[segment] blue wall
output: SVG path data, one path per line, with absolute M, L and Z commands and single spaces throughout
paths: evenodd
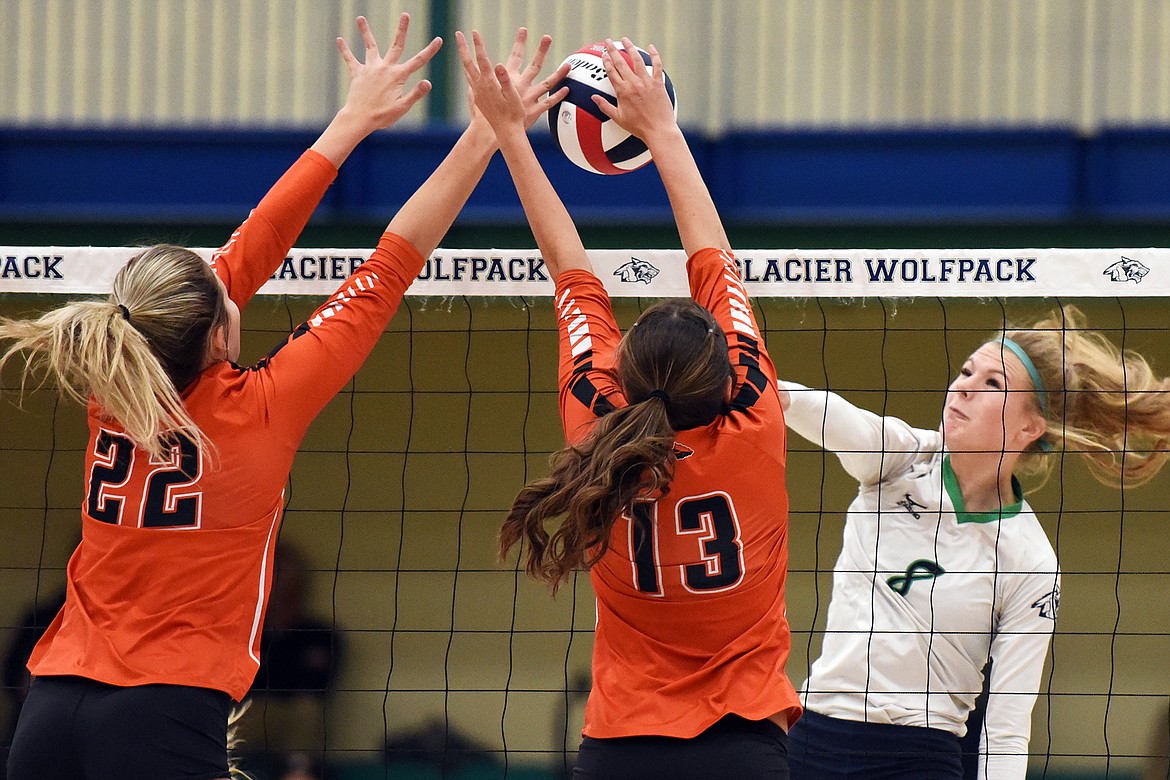
M 1170 130 L 1113 130 L 1086 139 L 1070 130 L 1005 131 L 735 132 L 714 140 L 691 134 L 692 148 L 725 220 L 731 223 L 872 222 L 1051 222 L 1161 220 L 1170 218 Z M 238 220 L 316 135 L 302 132 L 79 130 L 0 129 L 0 222 L 135 221 L 209 222 Z M 458 135 L 454 129 L 380 133 L 357 149 L 323 202 L 316 221 L 385 221 L 437 165 Z M 661 224 L 670 220 L 667 199 L 652 167 L 620 177 L 602 177 L 577 170 L 555 150 L 547 133 L 539 129 L 532 137 L 550 175 L 574 215 L 581 223 Z M 497 157 L 461 218 L 466 223 L 516 224 L 524 219 L 505 167 Z

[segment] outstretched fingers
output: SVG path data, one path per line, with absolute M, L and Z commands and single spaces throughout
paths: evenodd
M 384 64 L 397 65 L 406 46 L 410 22 L 409 13 L 401 13 L 393 43 L 381 59 Z M 441 37 L 435 37 L 421 50 L 401 65 L 408 76 L 421 69 L 431 60 L 441 47 L 443 41 Z M 377 42 L 365 17 L 358 17 L 358 24 L 366 49 L 365 63 L 370 63 L 375 58 L 380 56 Z
M 647 51 L 651 56 L 651 70 L 647 70 L 637 46 L 627 37 L 623 37 L 624 56 L 619 57 L 625 64 L 629 72 L 629 78 L 645 82 L 652 82 L 661 77 L 661 62 L 659 57 L 656 70 L 654 66 L 656 51 L 651 43 Z
M 618 107 L 600 95 L 595 94 L 590 97 L 597 108 L 609 119 L 618 120 Z
M 394 39 L 384 58 L 389 62 L 397 62 L 402 53 L 405 49 L 410 20 L 409 14 L 404 12 L 400 15 L 396 32 Z
M 570 90 L 568 86 L 563 86 L 555 92 L 550 92 L 540 99 L 540 115 L 546 111 L 567 98 L 569 94 Z
M 480 73 L 487 73 L 493 70 L 482 36 L 478 31 L 472 30 L 472 37 L 475 55 L 475 62 Z
M 343 37 L 338 37 L 335 42 L 352 79 L 365 62 L 368 63 L 378 56 L 378 45 L 367 20 L 364 16 L 360 16 L 355 20 L 365 47 L 364 61 L 359 61 L 352 51 Z
M 526 27 L 520 27 L 517 31 L 510 53 L 506 61 L 506 65 L 509 70 L 513 72 L 518 72 L 523 64 L 525 56 L 527 43 L 528 31 Z
M 625 58 L 612 40 L 607 38 L 604 42 L 605 51 L 602 57 L 602 62 L 607 75 L 616 87 L 634 76 L 633 72 Z
M 406 105 L 406 111 L 432 90 L 432 84 L 427 80 L 421 80 L 408 92 L 400 99 Z
M 343 38 L 337 38 L 337 46 L 352 78 L 363 65 L 372 65 L 380 59 L 383 64 L 396 65 L 405 47 L 410 21 L 410 15 L 404 12 L 400 17 L 394 41 L 384 57 L 380 54 L 378 43 L 367 19 L 363 16 L 357 17 L 356 21 L 365 49 L 363 61 L 359 61 Z M 442 42 L 441 37 L 435 37 L 425 47 L 402 65 L 408 75 L 412 74 L 426 65 L 440 49 Z
M 481 36 L 477 31 L 472 31 L 470 46 L 466 36 L 461 32 L 456 33 L 459 54 L 469 88 L 472 94 L 481 94 L 494 87 L 498 90 L 498 86 L 494 68 L 491 63 Z
M 621 58 L 630 70 L 630 76 L 645 76 L 646 71 L 637 47 L 628 37 L 623 37 L 622 41 L 624 49 L 624 54 Z M 635 67 L 635 63 L 640 67 Z
M 544 91 L 550 91 L 554 86 L 567 78 L 572 66 L 571 62 L 564 62 L 548 77 L 540 83 Z M 567 95 L 569 87 L 566 84 L 557 94 L 563 92 Z
M 511 80 L 511 74 L 507 66 L 501 63 L 494 66 L 494 71 L 497 79 L 500 85 L 505 92 L 512 87 Z
M 436 37 L 429 42 L 427 46 L 409 59 L 404 65 L 409 75 L 419 70 L 427 64 L 441 48 L 443 41 L 441 37 Z
M 337 47 L 347 68 L 351 78 L 352 78 L 361 64 L 353 54 L 344 38 L 338 37 L 336 40 Z
M 556 92 L 551 92 L 554 87 L 566 79 L 571 68 L 571 63 L 565 62 L 560 65 L 553 73 L 539 83 L 538 87 L 540 92 L 548 93 L 544 100 L 548 107 L 566 98 L 569 93 L 569 88 L 567 84 L 560 87 Z
M 628 77 L 633 75 L 626 62 L 612 40 L 607 38 L 603 42 L 605 49 L 602 58 L 602 65 L 616 92 L 620 93 Z M 594 104 L 607 118 L 617 120 L 619 115 L 618 108 L 613 102 L 598 94 L 593 94 L 591 98 Z
M 369 62 L 374 58 L 380 56 L 377 42 L 367 19 L 363 16 L 359 16 L 356 21 L 360 33 L 365 47 L 365 62 Z
M 593 103 L 604 116 L 617 122 L 625 129 L 645 141 L 648 134 L 670 122 L 673 115 L 673 107 L 665 87 L 665 72 L 657 48 L 650 44 L 644 56 L 629 38 L 621 38 L 622 50 L 610 38 L 605 41 L 602 59 L 606 74 L 610 79 L 617 99 L 615 103 L 598 94 L 592 97 Z
M 479 74 L 479 70 L 476 64 L 466 38 L 460 30 L 455 33 L 459 57 L 469 84 L 473 83 L 475 79 Z
M 529 82 L 533 81 L 542 68 L 548 52 L 551 49 L 552 39 L 550 35 L 544 35 L 539 42 L 535 55 L 525 70 L 525 74 Z
M 652 42 L 648 45 L 647 50 L 651 57 L 651 66 L 652 68 L 651 77 L 655 84 L 663 81 L 664 77 L 663 75 L 664 71 L 660 54 Z
M 552 44 L 551 36 L 543 35 L 531 62 L 521 70 L 522 62 L 510 63 L 509 69 L 511 81 L 519 92 L 525 113 L 525 127 L 529 126 L 553 105 L 567 96 L 569 90 L 563 87 L 550 95 L 550 91 L 567 76 L 570 66 L 567 62 L 558 67 L 554 73 L 542 80 L 538 80 L 539 73 L 545 61 Z
M 339 111 L 354 121 L 330 124 L 312 148 L 338 167 L 343 162 L 360 140 L 375 131 L 393 125 L 432 89 L 432 84 L 424 79 L 408 90 L 406 84 L 412 75 L 430 61 L 441 45 L 441 39 L 437 38 L 405 63 L 398 62 L 409 25 L 409 15 L 403 14 L 400 18 L 395 42 L 385 57 L 381 56 L 377 40 L 365 16 L 357 16 L 356 23 L 365 49 L 359 59 L 344 38 L 338 38 L 335 44 L 348 71 L 349 81 L 344 104 Z
M 566 62 L 547 78 L 539 80 L 539 72 L 551 48 L 552 40 L 550 36 L 542 36 L 531 62 L 525 63 L 526 46 L 529 36 L 527 29 L 519 28 L 508 56 L 503 63 L 493 63 L 481 34 L 474 30 L 468 35 L 457 33 L 459 56 L 470 91 L 469 99 L 472 105 L 472 113 L 481 115 L 498 130 L 502 127 L 522 123 L 525 129 L 553 105 L 567 96 L 568 88 L 557 88 L 557 84 L 566 78 L 570 66 Z

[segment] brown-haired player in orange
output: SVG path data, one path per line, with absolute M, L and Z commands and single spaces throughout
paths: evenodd
M 787 558 L 787 498 L 785 488 L 785 425 L 774 373 L 717 212 L 673 115 L 658 54 L 651 46 L 652 70 L 630 66 L 609 40 L 603 62 L 617 93 L 617 107 L 595 97 L 599 109 L 647 143 L 666 187 L 686 253 L 692 300 L 665 300 L 647 309 L 623 337 L 620 333 L 605 288 L 594 274 L 573 223 L 532 151 L 520 92 L 504 65 L 492 67 L 478 33 L 473 34 L 475 53 L 457 32 L 461 58 L 478 107 L 492 124 L 546 264 L 555 279 L 555 301 L 560 333 L 560 408 L 568 447 L 553 455 L 551 475 L 531 482 L 520 492 L 501 532 L 501 553 L 524 541 L 528 573 L 557 587 L 580 568 L 589 568 L 598 611 L 590 693 L 575 778 L 634 779 L 787 778 L 786 731 L 802 710 L 785 670 L 791 642 L 784 604 Z
M 387 325 L 404 294 L 478 182 L 496 148 L 495 134 L 477 114 L 445 160 L 393 218 L 374 252 L 309 319 L 270 355 L 251 367 L 238 366 L 240 310 L 283 260 L 348 154 L 368 134 L 392 124 L 429 90 L 429 82 L 404 85 L 442 45 L 438 38 L 400 64 L 410 18 L 403 14 L 394 43 L 383 57 L 365 19 L 357 20 L 365 45 L 364 63 L 337 41 L 351 77 L 346 103 L 310 150 L 279 181 L 208 264 L 187 249 L 165 246 L 147 248 L 120 269 L 109 299 L 68 304 L 33 321 L 0 320 L 0 338 L 12 340 L 0 363 L 23 351 L 26 369 L 42 366 L 64 391 L 88 401 L 89 437 L 80 544 L 68 564 L 66 603 L 32 654 L 29 667 L 35 678 L 20 716 L 9 763 L 10 780 L 136 780 L 225 778 L 229 773 L 226 736 L 230 702 L 244 697 L 257 671 L 260 637 L 283 506 L 283 493 L 295 452 L 311 421 L 356 372 Z M 509 64 L 525 92 L 525 113 L 530 122 L 549 106 L 548 83 L 532 84 L 551 40 L 543 38 L 532 64 L 521 71 L 527 32 L 519 31 Z

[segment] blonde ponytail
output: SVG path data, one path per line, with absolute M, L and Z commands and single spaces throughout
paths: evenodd
M 134 442 L 158 458 L 168 451 L 174 435 L 183 435 L 202 445 L 207 442 L 186 409 L 179 392 L 202 370 L 211 328 L 226 319 L 218 285 L 205 261 L 187 249 L 163 245 L 146 249 L 119 270 L 110 300 L 73 302 L 29 321 L 0 318 L 0 338 L 13 341 L 0 358 L 0 370 L 16 353 L 24 353 L 22 393 L 31 374 L 40 373 L 54 381 L 62 393 L 85 404 L 91 394 L 106 415 L 117 421 Z
M 1090 470 L 1100 482 L 1114 486 L 1135 486 L 1149 481 L 1161 470 L 1170 454 L 1170 380 L 1158 377 L 1144 357 L 1133 350 L 1120 350 L 1101 333 L 1087 329 L 1083 314 L 1073 306 L 1065 306 L 1060 313 L 1049 316 L 1027 328 L 1007 330 L 1006 335 L 1026 351 L 1043 379 L 1048 401 L 1046 441 L 1056 448 L 1084 452 Z M 1047 470 L 1049 459 L 1044 458 L 1039 470 Z

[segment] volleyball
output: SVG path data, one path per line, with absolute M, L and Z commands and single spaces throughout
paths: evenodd
M 615 91 L 602 65 L 603 41 L 580 48 L 564 61 L 571 65 L 567 77 L 550 91 L 555 92 L 566 86 L 570 89 L 567 97 L 549 109 L 548 118 L 551 133 L 559 149 L 577 166 L 594 173 L 606 175 L 627 173 L 642 167 L 651 161 L 651 155 L 645 144 L 601 112 L 592 100 L 592 95 L 599 95 L 616 105 Z M 666 89 L 677 116 L 677 105 L 673 83 L 664 71 Z M 647 72 L 651 72 L 651 57 L 644 49 L 634 47 Z M 632 67 L 634 59 L 619 41 L 615 45 Z

